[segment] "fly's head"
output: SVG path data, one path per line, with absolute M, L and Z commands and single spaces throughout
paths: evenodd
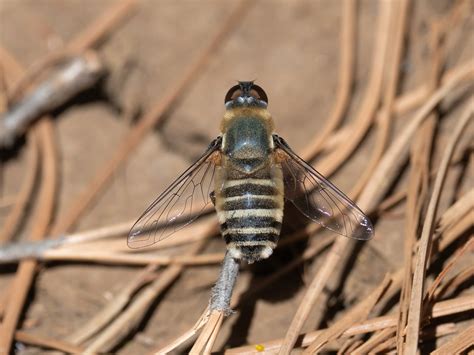
M 266 109 L 268 104 L 268 99 L 266 94 L 264 90 L 259 86 L 255 85 L 253 81 L 239 81 L 238 85 L 236 85 L 229 89 L 225 97 L 225 103 L 226 109 L 231 109 L 243 107 L 255 107 L 262 108 Z
M 252 81 L 239 81 L 239 83 L 229 89 L 225 97 L 225 108 L 226 110 L 221 125 L 221 132 L 225 133 L 230 124 L 234 119 L 238 119 L 244 117 L 254 117 L 264 121 L 267 128 L 271 134 L 273 131 L 273 120 L 267 108 L 268 104 L 268 99 L 264 90 Z

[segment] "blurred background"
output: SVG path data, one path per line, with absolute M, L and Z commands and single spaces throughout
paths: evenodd
M 35 120 L 22 128 L 13 140 L 1 149 L 0 188 L 1 243 L 38 240 L 106 228 L 103 236 L 51 252 L 38 263 L 19 258 L 0 266 L 0 311 L 2 348 L 34 354 L 53 349 L 78 353 L 95 342 L 99 350 L 126 354 L 150 352 L 161 348 L 193 326 L 207 306 L 211 288 L 218 275 L 224 243 L 213 231 L 214 214 L 196 222 L 186 237 L 207 237 L 201 249 L 194 251 L 196 241 L 168 248 L 131 251 L 126 246 L 127 229 L 149 203 L 200 155 L 219 132 L 226 91 L 239 80 L 254 80 L 266 90 L 277 133 L 355 201 L 373 182 L 371 176 L 387 150 L 434 92 L 450 79 L 467 73 L 461 84 L 454 87 L 433 115 L 431 127 L 421 129 L 405 144 L 413 159 L 387 177 L 388 187 L 374 206 L 364 205 L 376 225 L 376 236 L 372 241 L 353 245 L 341 260 L 309 314 L 301 333 L 329 327 L 381 283 L 387 273 L 396 273 L 415 256 L 406 251 L 420 237 L 441 156 L 472 95 L 473 23 L 472 1 L 337 0 L 261 1 L 79 0 L 0 0 L 0 109 L 5 112 L 19 104 L 42 83 L 84 52 L 100 69 L 96 79 L 55 106 L 38 111 Z M 270 259 L 252 266 L 243 266 L 234 293 L 241 296 L 296 260 L 301 261 L 263 289 L 248 296 L 224 322 L 213 348 L 217 351 L 284 337 L 309 285 L 325 261 L 334 233 L 313 230 L 312 224 L 290 209 L 286 214 L 282 240 L 299 232 L 304 236 L 279 248 Z M 472 189 L 472 124 L 458 142 L 438 207 L 438 217 Z M 424 353 L 450 342 L 471 323 L 464 314 L 448 321 L 454 328 L 426 339 Z M 427 277 L 430 283 L 470 239 L 464 227 Z M 374 317 L 398 311 L 400 294 L 396 291 L 374 310 Z M 469 270 L 472 242 L 450 269 L 452 278 Z M 201 261 L 191 258 L 188 265 L 170 262 L 166 257 L 194 254 L 203 256 Z M 329 342 L 325 351 L 344 352 L 345 339 Z M 114 304 L 118 311 L 99 320 L 92 318 Z M 472 290 L 462 282 L 453 295 L 472 295 Z M 392 327 L 391 344 L 384 350 L 395 351 L 399 334 Z M 407 202 L 407 190 L 417 182 L 421 185 Z M 410 288 L 412 278 L 405 278 L 400 287 Z M 156 255 L 162 266 L 151 266 Z M 146 292 L 151 293 L 146 301 L 139 297 Z M 188 352 L 185 346 L 175 352 Z

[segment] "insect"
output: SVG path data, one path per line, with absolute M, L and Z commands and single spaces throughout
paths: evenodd
M 153 244 L 166 238 L 195 220 L 212 202 L 217 212 L 221 232 L 231 256 L 251 263 L 270 256 L 277 244 L 282 224 L 285 199 L 292 202 L 301 213 L 326 228 L 345 236 L 361 240 L 369 240 L 373 235 L 373 226 L 368 217 L 342 192 L 295 153 L 283 139 L 274 133 L 274 125 L 272 117 L 267 109 L 268 99 L 264 90 L 252 82 L 240 82 L 228 91 L 225 97 L 225 112 L 220 126 L 221 133 L 209 146 L 202 156 L 171 184 L 144 212 L 131 229 L 128 239 L 129 247 L 135 248 Z

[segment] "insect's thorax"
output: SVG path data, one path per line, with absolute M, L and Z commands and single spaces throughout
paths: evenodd
M 281 166 L 274 161 L 273 153 L 272 126 L 259 116 L 246 115 L 235 118 L 227 123 L 223 132 L 222 157 L 221 166 L 216 169 L 215 184 L 216 208 L 221 226 L 221 230 L 229 251 L 234 257 L 244 259 L 250 262 L 268 257 L 276 245 L 280 232 L 283 213 L 283 184 Z
M 227 164 L 234 169 L 245 174 L 253 174 L 265 167 L 272 152 L 273 148 L 272 138 L 267 125 L 260 117 L 245 116 L 233 119 L 228 125 L 223 133 L 223 140 L 222 151 Z

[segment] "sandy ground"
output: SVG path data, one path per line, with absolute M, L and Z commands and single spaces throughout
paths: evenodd
M 152 199 L 198 156 L 217 134 L 226 90 L 238 80 L 254 79 L 266 89 L 278 132 L 299 152 L 320 130 L 333 105 L 338 82 L 339 38 L 342 2 L 329 0 L 296 2 L 263 0 L 255 3 L 238 27 L 228 38 L 164 123 L 145 139 L 95 204 L 79 222 L 76 231 L 135 219 Z M 113 34 L 99 51 L 115 71 L 112 78 L 129 67 L 125 80 L 112 83 L 114 102 L 91 95 L 80 103 L 66 108 L 57 115 L 55 123 L 60 159 L 61 185 L 56 215 L 64 213 L 102 165 L 107 161 L 130 127 L 130 122 L 122 118 L 116 106 L 146 109 L 162 97 L 189 66 L 192 58 L 204 47 L 234 6 L 234 2 L 213 0 L 192 1 L 142 0 L 137 13 Z M 96 265 L 76 263 L 49 263 L 42 266 L 30 295 L 30 300 L 22 321 L 29 331 L 61 339 L 78 328 L 103 307 L 137 273 L 138 267 Z M 28 66 L 51 49 L 71 39 L 109 6 L 113 1 L 50 0 L 28 1 L 0 0 L 0 43 L 13 54 L 22 65 Z M 168 341 L 193 325 L 207 304 L 211 287 L 219 271 L 218 266 L 189 267 L 150 310 L 137 332 L 116 350 L 124 354 L 142 353 Z M 375 240 L 359 246 L 351 271 L 338 291 L 316 306 L 306 326 L 307 331 L 326 324 L 342 309 L 361 298 L 389 272 L 403 264 L 403 206 L 377 223 Z M 318 268 L 318 260 L 286 276 L 257 296 L 227 321 L 218 341 L 218 348 L 241 345 L 283 336 L 304 293 L 304 285 Z M 409 39 L 409 54 L 405 57 L 402 89 L 415 87 L 424 78 L 423 57 L 427 41 L 427 23 L 449 10 L 450 2 L 422 0 L 412 6 Z M 378 2 L 363 0 L 358 5 L 355 93 L 346 119 L 350 120 L 358 108 L 369 75 Z M 280 252 L 269 260 L 243 270 L 239 278 L 236 291 L 244 291 L 268 272 L 282 266 L 305 249 L 305 243 Z M 347 191 L 364 168 L 374 137 L 369 137 L 349 162 L 331 179 Z M 20 150 L 19 156 L 3 165 L 2 195 L 10 195 L 16 191 L 26 158 Z M 14 267 L 9 267 L 0 276 L 0 288 L 5 287 L 13 274 Z M 288 231 L 296 229 L 302 218 L 286 220 Z M 207 251 L 218 251 L 224 248 L 223 241 L 214 241 Z M 402 117 L 396 124 L 398 130 L 406 121 Z M 456 181 L 454 176 L 448 180 L 448 187 Z M 448 132 L 452 123 L 442 123 Z M 27 353 L 40 353 L 32 348 Z M 26 227 L 22 235 L 29 234 Z

